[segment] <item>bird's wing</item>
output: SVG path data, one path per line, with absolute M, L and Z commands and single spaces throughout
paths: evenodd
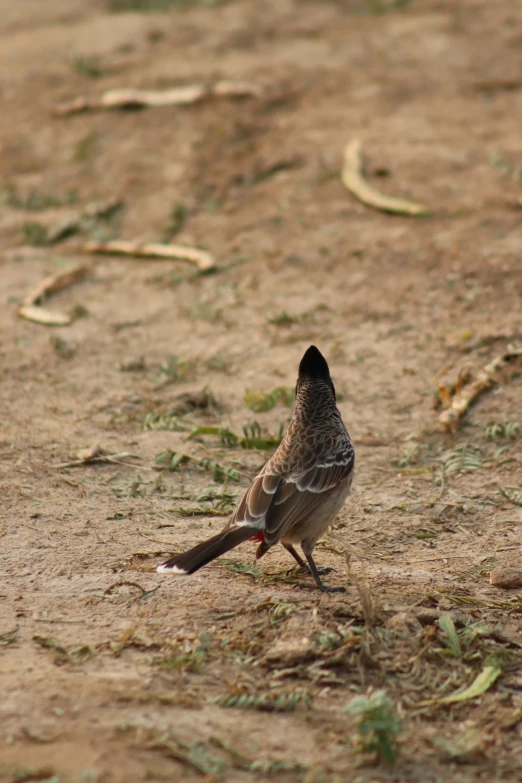
M 227 524 L 226 528 L 247 525 L 259 530 L 263 529 L 267 512 L 274 499 L 275 494 L 279 486 L 284 479 L 281 474 L 270 470 L 270 460 L 263 468 L 253 481 L 240 502 L 236 510 Z
M 278 542 L 285 531 L 297 524 L 304 518 L 312 514 L 324 499 L 324 494 L 336 487 L 340 482 L 348 478 L 354 468 L 354 453 L 350 443 L 342 443 L 337 449 L 327 450 L 324 457 L 305 463 L 303 467 L 294 471 L 279 484 L 265 516 L 265 542 L 269 547 Z
M 343 441 L 336 448 L 334 444 L 327 444 L 320 456 L 312 451 L 307 455 L 301 454 L 294 469 L 285 470 L 284 462 L 280 462 L 275 455 L 264 467 L 251 484 L 226 527 L 233 527 L 247 525 L 259 531 L 265 530 L 265 543 L 271 546 L 278 542 L 284 532 L 314 510 L 324 498 L 324 494 L 336 486 L 352 472 L 354 463 L 354 452 L 350 444 Z

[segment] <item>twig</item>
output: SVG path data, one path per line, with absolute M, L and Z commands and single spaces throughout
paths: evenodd
M 344 162 L 341 174 L 342 181 L 346 188 L 351 192 L 363 203 L 376 209 L 390 213 L 414 216 L 424 216 L 429 214 L 429 210 L 425 206 L 411 201 L 382 194 L 364 178 L 361 145 L 360 140 L 354 140 L 345 147 L 344 154 Z
M 147 243 L 141 244 L 137 242 L 115 240 L 106 242 L 88 242 L 84 247 L 85 252 L 113 255 L 124 255 L 136 257 L 147 256 L 152 258 L 175 259 L 186 261 L 196 264 L 201 271 L 207 271 L 215 267 L 215 261 L 211 254 L 199 249 L 177 245 L 157 243 Z
M 95 98 L 81 97 L 55 105 L 53 112 L 55 116 L 67 116 L 86 111 L 147 108 L 178 105 L 182 106 L 191 105 L 213 97 L 241 98 L 246 97 L 260 97 L 262 90 L 256 85 L 244 82 L 219 81 L 214 86 L 192 85 L 159 91 L 149 90 L 141 90 L 129 88 L 112 89 Z
M 98 444 L 88 449 L 83 449 L 78 452 L 78 459 L 73 461 L 59 464 L 53 467 L 57 469 L 82 466 L 97 462 L 121 464 L 126 466 L 137 467 L 131 463 L 123 462 L 123 459 L 127 458 L 140 459 L 128 452 L 123 452 L 114 454 L 110 454 L 104 451 Z
M 480 394 L 491 386 L 494 380 L 494 376 L 501 368 L 514 359 L 522 357 L 522 349 L 513 348 L 495 359 L 478 372 L 476 376 L 460 387 L 455 393 L 451 401 L 450 407 L 441 413 L 438 420 L 444 429 L 453 432 L 457 429 L 461 418 L 470 406 Z
M 142 591 L 142 595 L 148 591 L 138 583 L 131 581 L 123 580 L 112 583 L 109 587 L 107 587 L 104 591 L 103 595 L 105 596 L 111 593 L 113 589 L 118 588 L 124 586 L 134 587 L 139 589 Z
M 52 624 L 84 624 L 87 620 L 80 620 L 58 619 L 50 619 L 38 617 L 33 619 L 36 622 L 40 622 Z
M 139 535 L 147 539 L 147 540 L 169 546 L 172 542 L 168 542 L 156 538 L 141 531 L 137 531 Z M 172 550 L 164 550 L 169 552 Z
M 70 324 L 72 320 L 72 316 L 59 312 L 54 312 L 41 307 L 40 303 L 42 299 L 65 288 L 76 282 L 85 278 L 89 271 L 88 267 L 84 265 L 79 265 L 72 268 L 49 277 L 42 281 L 39 285 L 32 293 L 28 295 L 23 304 L 18 310 L 20 316 L 34 322 L 46 325 L 53 325 L 57 326 Z
M 121 459 L 134 456 L 127 452 L 122 452 L 122 453 L 111 455 L 101 455 L 88 459 L 81 459 L 56 465 L 55 468 L 66 468 L 82 466 L 97 463 L 111 463 L 120 464 L 133 467 L 140 467 L 134 465 L 131 463 L 123 462 Z
M 408 559 L 408 563 L 411 564 L 441 560 L 452 559 L 471 559 L 471 554 L 445 554 L 443 555 L 431 556 L 426 558 Z

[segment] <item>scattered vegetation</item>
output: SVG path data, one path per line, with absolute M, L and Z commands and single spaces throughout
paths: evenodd
M 295 396 L 295 390 L 291 387 L 278 387 L 269 392 L 262 391 L 254 392 L 247 390 L 244 395 L 244 402 L 247 407 L 255 413 L 267 412 L 271 410 L 278 404 L 289 406 L 293 403 Z
M 446 474 L 450 474 L 462 472 L 470 472 L 480 468 L 483 458 L 483 453 L 481 448 L 467 443 L 461 443 L 452 450 L 447 452 L 442 456 L 441 461 Z
M 167 470 L 171 472 L 179 471 L 185 466 L 190 464 L 197 469 L 212 473 L 213 480 L 219 483 L 224 483 L 227 481 L 239 481 L 239 473 L 235 468 L 223 466 L 211 460 L 206 458 L 198 460 L 188 455 L 168 449 L 156 455 L 155 468 L 161 470 Z
M 32 190 L 25 195 L 21 195 L 14 186 L 10 186 L 4 190 L 4 203 L 8 206 L 30 212 L 35 212 L 75 205 L 78 201 L 78 193 L 76 189 L 69 190 L 62 196 L 55 194 Z
M 95 55 L 78 55 L 73 59 L 72 64 L 75 71 L 80 75 L 93 79 L 97 79 L 103 76 L 104 72 L 102 69 L 99 58 Z
M 51 766 L 31 767 L 25 767 L 13 766 L 0 762 L 0 777 L 14 783 L 24 783 L 27 781 L 39 781 L 42 783 L 60 783 L 61 779 L 59 776 L 54 774 L 54 770 Z
M 89 645 L 85 644 L 69 648 L 64 645 L 52 637 L 46 637 L 39 635 L 33 635 L 33 641 L 40 647 L 50 650 L 52 654 L 54 664 L 59 666 L 77 660 L 85 660 L 93 655 L 93 650 Z
M 172 413 L 147 412 L 143 419 L 143 429 L 148 430 L 183 431 L 187 431 L 189 428 L 179 417 Z
M 361 746 L 364 752 L 376 753 L 381 760 L 387 763 L 391 763 L 395 760 L 397 752 L 396 736 L 399 730 L 400 726 L 394 707 L 384 690 L 378 690 L 367 696 L 354 697 L 346 709 L 347 714 L 361 716 L 358 728 Z
M 194 370 L 196 361 L 192 359 L 184 360 L 174 354 L 159 364 L 157 382 L 159 386 L 163 386 L 183 380 L 190 376 Z
M 210 633 L 204 632 L 199 636 L 199 641 L 195 644 L 186 645 L 182 651 L 170 654 L 160 660 L 158 667 L 164 671 L 171 671 L 176 670 L 196 672 L 200 670 L 206 658 L 211 641 Z
M 508 500 L 515 505 L 522 506 L 522 487 L 506 486 L 504 487 L 499 487 L 500 493 Z
M 420 450 L 420 445 L 416 440 L 408 444 L 401 457 L 396 463 L 398 467 L 407 467 L 417 463 L 419 458 Z
M 51 335 L 49 339 L 50 344 L 56 355 L 65 360 L 71 360 L 74 356 L 76 352 L 76 347 L 64 339 L 57 335 Z
M 300 692 L 294 689 L 288 692 L 279 693 L 275 692 L 247 693 L 241 693 L 221 696 L 211 701 L 223 707 L 248 710 L 252 709 L 255 710 L 275 712 L 283 712 L 294 711 L 301 706 L 308 708 L 312 706 L 312 698 L 310 694 L 306 692 Z
M 407 7 L 410 4 L 411 0 L 365 0 L 367 12 L 372 15 L 381 15 Z
M 224 4 L 228 0 L 106 0 L 107 10 L 114 12 L 138 12 L 145 13 L 166 12 L 174 9 L 181 10 L 188 10 L 195 7 L 202 7 L 211 8 Z
M 231 448 L 240 447 L 246 449 L 256 449 L 263 450 L 276 448 L 280 443 L 282 439 L 285 424 L 281 424 L 279 433 L 277 437 L 268 436 L 262 436 L 262 429 L 258 422 L 255 421 L 243 427 L 243 438 L 237 435 L 226 427 L 203 426 L 197 427 L 190 433 L 188 440 L 207 435 L 214 435 L 219 437 L 223 446 Z
M 514 440 L 519 437 L 521 430 L 520 422 L 517 419 L 512 421 L 508 421 L 503 424 L 501 423 L 492 423 L 487 426 L 485 432 L 486 438 L 489 440 L 496 440 L 501 438 L 505 438 L 509 440 Z
M 293 325 L 299 323 L 301 317 L 297 316 L 291 315 L 285 311 L 281 311 L 281 312 L 273 314 L 272 316 L 267 317 L 267 321 L 271 324 L 280 327 L 288 327 Z
M 9 631 L 0 634 L 0 647 L 10 646 L 16 644 L 18 640 L 18 634 L 19 628 L 17 625 L 15 628 Z
M 38 221 L 27 221 L 22 226 L 23 243 L 34 246 L 51 246 L 63 241 L 79 233 L 83 233 L 100 238 L 109 234 L 113 229 L 113 221 L 123 207 L 123 201 L 113 201 L 102 205 L 88 205 L 83 211 L 68 215 L 53 225 L 46 225 Z

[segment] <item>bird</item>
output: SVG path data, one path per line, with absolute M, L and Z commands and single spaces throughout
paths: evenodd
M 345 592 L 344 587 L 329 587 L 324 584 L 313 557 L 313 552 L 317 542 L 326 532 L 348 496 L 354 475 L 355 455 L 353 444 L 336 404 L 336 394 L 327 362 L 317 347 L 313 345 L 306 350 L 299 364 L 294 414 L 278 448 L 255 477 L 222 531 L 185 552 L 174 556 L 157 567 L 158 573 L 180 575 L 191 574 L 248 539 L 259 541 L 255 559 L 261 558 L 267 551 L 280 542 L 301 567 L 309 570 L 318 589 L 324 592 Z M 294 547 L 300 545 L 307 563 Z

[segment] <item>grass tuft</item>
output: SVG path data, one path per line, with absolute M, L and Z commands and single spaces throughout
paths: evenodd
M 397 752 L 396 736 L 400 726 L 393 704 L 388 698 L 384 690 L 379 690 L 370 694 L 356 697 L 349 703 L 346 709 L 347 714 L 361 716 L 358 728 L 361 748 L 366 752 L 376 753 L 381 760 L 387 763 L 391 763 L 395 760 Z

